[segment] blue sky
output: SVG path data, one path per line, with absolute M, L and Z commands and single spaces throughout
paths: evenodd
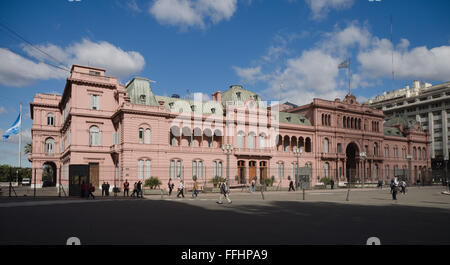
M 230 84 L 240 84 L 259 93 L 264 99 L 280 99 L 300 104 L 308 103 L 314 96 L 329 99 L 344 96 L 347 90 L 346 69 L 337 70 L 337 64 L 351 57 L 352 91 L 361 101 L 392 88 L 400 88 L 416 79 L 435 84 L 450 80 L 450 21 L 448 17 L 450 2 L 445 0 L 383 0 L 379 1 L 359 0 L 133 0 L 126 1 L 110 0 L 88 0 L 18 1 L 4 0 L 0 2 L 0 22 L 13 30 L 53 58 L 44 56 L 1 26 L 0 33 L 0 134 L 16 119 L 19 102 L 24 104 L 24 141 L 29 141 L 32 121 L 29 116 L 29 103 L 36 93 L 62 93 L 67 73 L 49 66 L 43 62 L 69 67 L 75 63 L 107 68 L 107 75 L 118 76 L 123 84 L 136 74 L 157 81 L 151 84 L 155 93 L 161 95 L 179 94 L 183 96 L 189 91 L 210 94 L 218 90 L 225 91 Z M 17 164 L 17 140 L 14 136 L 8 142 L 0 144 L 0 163 Z M 391 54 L 394 46 L 395 82 L 391 82 Z M 390 14 L 393 18 L 393 46 L 390 40 Z

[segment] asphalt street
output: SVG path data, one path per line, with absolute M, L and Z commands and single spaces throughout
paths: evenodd
M 382 244 L 450 244 L 450 196 L 441 194 L 442 187 L 430 187 L 426 188 L 410 188 L 407 195 L 400 195 L 397 201 L 392 201 L 388 190 L 350 191 L 350 201 L 345 201 L 347 190 L 308 191 L 303 202 L 301 192 L 265 192 L 263 201 L 260 193 L 233 192 L 231 196 L 233 203 L 220 205 L 216 203 L 219 194 L 201 194 L 194 200 L 188 193 L 185 198 L 149 196 L 145 199 L 99 198 L 94 201 L 76 198 L 67 199 L 49 198 L 0 198 L 0 244 L 66 244 L 66 240 L 71 237 L 78 237 L 82 244 L 206 244 L 256 245 L 273 244 L 366 244 L 368 237 L 378 237 Z

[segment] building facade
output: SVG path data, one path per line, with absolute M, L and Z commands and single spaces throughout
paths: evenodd
M 230 185 L 235 186 L 247 184 L 253 179 L 262 184 L 269 180 L 282 187 L 288 186 L 289 177 L 298 182 L 298 172 L 307 172 L 309 184 L 313 186 L 323 182 L 323 178 L 334 179 L 338 184 L 350 181 L 376 182 L 381 179 L 388 180 L 406 168 L 411 169 L 407 179 L 412 182 L 425 176 L 425 172 L 430 168 L 429 149 L 430 137 L 418 124 L 394 118 L 387 124 L 383 124 L 384 116 L 383 112 L 358 103 L 354 95 L 349 94 L 343 100 L 337 99 L 333 101 L 314 99 L 312 103 L 303 106 L 267 103 L 256 94 L 238 85 L 233 85 L 225 92 L 218 91 L 212 94 L 212 100 L 205 101 L 200 97 L 192 99 L 182 99 L 178 96 L 167 97 L 154 95 L 148 79 L 136 77 L 124 85 L 115 78 L 106 76 L 104 69 L 74 65 L 62 95 L 36 94 L 31 104 L 33 150 L 29 157 L 33 167 L 33 177 L 39 185 L 78 184 L 71 169 L 77 165 L 88 165 L 90 181 L 98 187 L 105 181 L 120 188 L 126 179 L 131 183 L 157 176 L 162 182 L 164 188 L 169 179 L 183 179 L 189 188 L 195 178 L 202 186 L 213 185 L 211 180 L 217 177 L 229 178 Z M 294 150 L 302 152 L 299 156 L 294 154 Z
M 431 141 L 430 154 L 432 161 L 433 169 L 439 169 L 447 163 L 449 159 L 449 151 L 450 149 L 449 136 L 450 123 L 448 122 L 450 111 L 450 82 L 434 85 L 427 83 L 422 83 L 416 80 L 413 83 L 412 87 L 408 86 L 398 90 L 395 90 L 369 100 L 369 106 L 383 111 L 387 119 L 395 117 L 406 117 L 417 121 L 421 125 L 422 129 L 429 132 Z

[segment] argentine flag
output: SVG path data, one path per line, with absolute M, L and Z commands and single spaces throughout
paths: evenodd
M 16 120 L 11 127 L 7 130 L 3 136 L 3 141 L 6 141 L 9 137 L 10 135 L 14 135 L 19 133 L 21 125 L 21 113 L 19 113 L 19 115 Z

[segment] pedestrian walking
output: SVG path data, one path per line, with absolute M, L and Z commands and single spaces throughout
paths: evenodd
M 378 188 L 382 189 L 383 183 L 383 181 L 382 180 L 378 180 L 377 188 Z
M 251 191 L 252 193 L 255 192 L 255 181 L 256 180 L 252 179 L 251 184 Z
M 289 186 L 289 190 L 287 191 L 291 191 L 291 190 L 295 191 L 294 183 L 293 180 L 290 180 Z
M 177 197 L 179 198 L 180 194 L 184 199 L 184 188 L 183 179 L 182 181 L 181 179 L 179 184 Z
M 91 195 L 94 200 L 95 198 L 95 197 L 93 193 L 95 190 L 95 186 L 91 185 L 93 184 L 91 183 L 90 182 L 88 190 L 88 194 L 87 198 L 88 200 Z
M 231 199 L 229 197 L 229 191 L 225 182 L 224 180 L 220 185 L 220 192 L 219 201 L 215 203 L 222 204 L 223 204 L 223 198 L 225 198 L 228 202 L 230 204 L 232 203 Z
M 406 194 L 406 188 L 407 184 L 403 179 L 400 184 L 401 190 L 401 194 L 402 192 L 405 196 Z
M 131 197 L 133 197 L 137 195 L 137 182 L 135 182 L 134 185 L 133 191 L 131 195 Z
M 174 182 L 173 184 L 172 179 L 169 179 L 168 185 L 169 191 L 169 196 L 171 196 L 172 191 L 174 187 Z
M 334 189 L 334 183 L 335 183 L 333 179 L 330 180 L 331 189 Z
M 137 197 L 143 198 L 142 186 L 142 182 L 140 181 L 138 181 L 137 186 Z
M 391 190 L 392 192 L 392 196 L 393 200 L 397 200 L 397 199 L 396 195 L 397 197 L 398 187 L 399 183 L 397 177 L 394 177 L 392 184 Z
M 197 198 L 198 196 L 198 187 L 197 180 L 195 180 L 193 186 L 193 192 L 192 197 L 193 197 Z
M 123 185 L 124 185 L 124 192 L 123 196 L 125 197 L 125 193 L 128 198 L 129 194 L 129 184 L 127 180 L 126 178 L 126 180 Z
M 81 185 L 81 197 L 85 197 L 86 195 L 87 188 L 85 182 L 83 181 Z

